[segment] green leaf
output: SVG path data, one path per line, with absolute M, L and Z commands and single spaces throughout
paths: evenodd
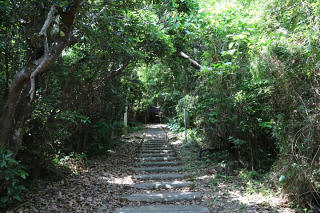
M 232 49 L 226 52 L 230 55 L 234 55 L 234 54 L 236 51 L 236 49 Z
M 11 152 L 7 152 L 9 153 L 5 155 L 5 158 L 8 158 L 12 156 L 14 154 Z
M 285 181 L 286 179 L 285 175 L 281 175 L 279 179 L 280 184 L 281 183 Z
M 9 197 L 8 196 L 4 196 L 0 198 L 1 203 L 6 203 L 9 199 Z
M 13 158 L 9 158 L 8 160 L 7 158 L 7 161 L 15 165 L 18 165 L 20 163 L 18 162 L 14 159 Z
M 13 195 L 12 197 L 17 200 L 21 202 L 22 200 L 22 198 L 21 197 L 17 195 Z
M 229 49 L 230 49 L 234 46 L 234 42 L 231 42 L 229 45 Z
M 17 186 L 17 189 L 21 191 L 26 191 L 27 190 L 25 186 L 21 185 Z
M 60 35 L 61 37 L 65 37 L 65 33 L 62 31 L 60 31 Z
M 0 167 L 5 167 L 7 163 L 5 162 L 7 161 L 2 161 L 0 165 Z
M 20 174 L 20 177 L 24 179 L 26 179 L 26 178 L 28 175 L 28 173 L 23 170 L 19 170 Z

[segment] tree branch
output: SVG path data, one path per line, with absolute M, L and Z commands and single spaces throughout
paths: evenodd
M 90 26 L 94 23 L 95 19 L 96 19 L 108 8 L 106 7 L 110 5 L 105 5 L 92 19 L 89 25 Z
M 131 60 L 131 57 L 129 56 L 127 56 L 120 65 L 117 69 L 105 72 L 103 76 L 103 80 L 111 79 L 115 77 L 117 75 L 121 73 L 129 64 Z
M 42 57 L 35 60 L 31 59 L 25 65 L 20 71 L 16 73 L 11 83 L 8 96 L 3 110 L 1 122 L 0 139 L 0 147 L 8 141 L 12 142 L 16 139 L 9 138 L 15 128 L 17 123 L 23 120 L 23 116 L 17 114 L 16 109 L 18 105 L 21 100 L 20 98 L 22 94 L 21 92 L 26 84 L 32 81 L 31 76 L 33 73 L 33 80 L 37 74 L 47 71 L 54 62 L 59 56 L 63 50 L 68 44 L 70 36 L 72 33 L 73 24 L 82 0 L 73 0 L 71 5 L 69 6 L 65 12 L 59 11 L 59 7 L 57 9 L 62 19 L 64 32 L 65 36 L 62 36 L 52 42 L 52 45 L 49 50 L 48 40 L 45 37 L 45 52 Z M 42 27 L 40 33 L 45 33 L 49 27 L 52 19 L 54 15 L 54 8 L 51 7 L 50 11 L 45 22 Z M 33 82 L 33 88 L 34 86 L 34 80 Z
M 192 66 L 197 69 L 201 69 L 202 67 L 203 66 L 199 64 L 199 63 L 192 59 L 187 55 L 183 52 L 181 51 L 179 54 L 179 56 L 183 58 L 188 60 L 190 62 L 191 66 Z
M 40 31 L 39 35 L 46 35 L 47 29 L 50 25 L 52 22 L 54 15 L 55 10 L 55 6 L 53 5 L 52 5 L 49 12 L 45 22 L 43 26 L 42 27 L 41 31 Z
M 45 50 L 44 54 L 40 63 L 35 70 L 31 73 L 30 78 L 30 85 L 31 83 L 29 94 L 31 102 L 32 102 L 34 96 L 35 90 L 35 78 L 42 69 L 44 66 L 48 58 L 49 52 L 49 48 L 47 34 L 47 30 L 54 18 L 55 7 L 56 6 L 52 5 L 49 12 L 46 20 L 39 34 L 40 36 L 44 36 L 44 50 Z

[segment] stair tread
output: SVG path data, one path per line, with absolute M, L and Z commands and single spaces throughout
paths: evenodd
M 140 183 L 132 185 L 132 187 L 140 189 L 169 189 L 180 188 L 189 187 L 192 183 L 190 182 L 180 181 L 175 180 L 175 181 L 157 182 L 154 181 L 150 182 Z
M 117 208 L 113 213 L 151 213 L 149 212 L 156 213 L 161 213 L 165 212 L 174 213 L 209 213 L 209 209 L 206 207 L 198 205 L 148 205 L 150 206 L 145 206 Z
M 201 194 L 200 192 L 155 192 L 153 193 L 137 193 L 123 197 L 123 198 L 128 200 L 131 201 L 151 202 L 167 202 L 186 201 L 191 200 L 200 199 L 202 195 Z
M 155 174 L 148 174 L 140 175 L 136 175 L 132 176 L 136 179 L 141 180 L 160 180 L 175 179 L 179 179 L 186 178 L 187 175 L 186 174 L 174 173 L 159 173 Z

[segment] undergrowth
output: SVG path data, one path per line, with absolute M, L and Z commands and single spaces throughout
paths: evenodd
M 24 181 L 28 175 L 24 166 L 21 165 L 18 161 L 14 159 L 13 153 L 2 146 L 0 150 L 0 183 L 1 181 L 0 190 L 0 210 L 5 209 L 9 206 L 22 201 L 22 197 L 23 193 L 27 190 Z

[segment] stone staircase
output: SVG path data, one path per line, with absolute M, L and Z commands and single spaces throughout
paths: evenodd
M 123 198 L 133 203 L 137 203 L 137 205 L 120 208 L 115 209 L 114 213 L 167 213 L 209 213 L 209 209 L 203 206 L 190 204 L 190 202 L 201 199 L 202 195 L 198 192 L 193 192 L 190 190 L 193 186 L 192 182 L 185 181 L 187 174 L 183 172 L 183 168 L 181 167 L 181 163 L 175 156 L 174 150 L 172 148 L 167 142 L 164 131 L 159 128 L 148 128 L 146 134 L 145 142 L 142 144 L 140 158 L 135 169 L 134 167 L 136 184 L 131 186 L 142 192 L 124 196 Z M 186 203 L 184 205 L 179 203 Z

